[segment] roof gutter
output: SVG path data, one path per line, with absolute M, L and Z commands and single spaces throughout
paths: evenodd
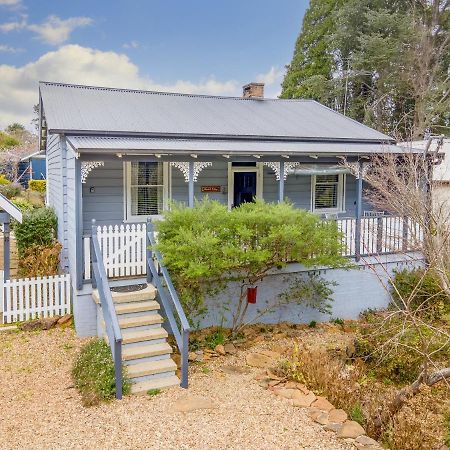
M 64 134 L 67 136 L 84 136 L 107 137 L 151 138 L 159 139 L 202 140 L 224 140 L 228 141 L 232 140 L 237 141 L 255 140 L 289 142 L 315 142 L 338 143 L 375 144 L 396 144 L 396 140 L 382 139 L 357 139 L 351 138 L 303 137 L 252 135 L 228 135 L 206 134 L 191 134 L 135 132 L 105 131 L 83 130 L 70 130 L 49 128 L 48 132 L 52 134 Z

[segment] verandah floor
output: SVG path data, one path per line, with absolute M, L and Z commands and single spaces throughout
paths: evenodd
M 261 369 L 251 369 L 248 374 L 226 374 L 219 369 L 224 363 L 223 358 L 208 362 L 209 373 L 204 373 L 199 366 L 192 365 L 189 391 L 176 388 L 155 396 L 133 396 L 96 407 L 84 408 L 70 378 L 71 365 L 76 352 L 85 340 L 77 338 L 72 329 L 58 329 L 39 333 L 3 333 L 0 351 L 0 402 L 2 409 L 0 432 L 2 448 L 111 448 L 200 449 L 213 448 L 284 449 L 299 448 L 322 449 L 346 449 L 347 445 L 312 422 L 303 409 L 296 408 L 259 387 L 254 377 Z M 206 397 L 215 402 L 219 408 L 182 413 L 173 412 L 174 401 L 189 395 Z M 244 366 L 246 351 L 241 351 L 235 356 L 227 357 L 226 364 Z

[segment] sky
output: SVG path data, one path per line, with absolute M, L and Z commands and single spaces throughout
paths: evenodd
M 251 81 L 265 82 L 267 97 L 276 97 L 280 93 L 285 67 L 290 61 L 308 0 L 53 0 L 0 0 L 0 130 L 12 122 L 23 123 L 28 129 L 33 115 L 33 105 L 38 102 L 38 81 L 51 81 L 114 87 L 219 95 L 241 95 L 243 85 Z

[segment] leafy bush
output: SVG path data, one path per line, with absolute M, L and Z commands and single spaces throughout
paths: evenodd
M 22 187 L 18 184 L 13 183 L 10 183 L 6 184 L 1 184 L 0 187 L 0 193 L 6 197 L 6 198 L 11 199 L 19 196 L 22 190 Z
M 54 210 L 51 208 L 40 208 L 24 212 L 22 224 L 18 223 L 14 223 L 14 228 L 19 254 L 21 256 L 23 255 L 25 250 L 35 245 L 46 246 L 51 246 L 55 240 L 57 225 L 57 219 Z
M 34 245 L 24 250 L 24 252 L 20 260 L 19 267 L 20 275 L 24 277 L 32 277 L 54 275 L 58 274 L 60 258 L 60 254 L 62 247 L 60 243 L 57 242 L 50 246 Z
M 241 293 L 237 309 L 233 314 L 233 330 L 241 324 L 247 310 L 246 287 L 253 286 L 264 279 L 271 268 L 283 268 L 288 262 L 296 261 L 308 267 L 322 265 L 330 267 L 341 267 L 347 265 L 348 261 L 340 256 L 342 239 L 335 224 L 331 222 L 322 223 L 317 215 L 295 208 L 292 204 L 284 203 L 273 204 L 260 201 L 253 203 L 245 203 L 229 211 L 225 205 L 207 199 L 197 203 L 194 208 L 185 208 L 179 205 L 174 205 L 171 211 L 166 212 L 164 221 L 157 222 L 158 240 L 158 248 L 164 256 L 164 260 L 172 275 L 185 309 L 191 321 L 206 312 L 204 296 L 218 294 L 231 280 L 241 284 Z
M 95 339 L 84 345 L 75 361 L 72 371 L 72 376 L 76 386 L 82 397 L 82 401 L 85 406 L 90 406 L 95 405 L 102 401 L 112 400 L 116 395 L 114 365 L 110 348 L 104 340 L 99 339 Z M 129 394 L 131 386 L 123 371 L 123 395 Z
M 367 312 L 364 316 L 365 321 L 360 325 L 358 335 L 355 341 L 355 356 L 362 358 L 377 377 L 399 384 L 413 382 L 420 372 L 423 359 L 421 353 L 411 350 L 417 348 L 420 339 L 427 338 L 428 351 L 434 352 L 435 361 L 450 361 L 450 344 L 444 335 L 432 333 L 428 327 L 419 325 L 412 327 L 406 327 L 405 331 L 398 339 L 398 345 L 390 351 L 386 351 L 384 343 L 392 341 L 400 329 L 405 326 L 401 318 L 380 312 Z
M 19 208 L 22 212 L 25 211 L 33 209 L 34 207 L 32 204 L 25 199 L 20 197 L 15 198 L 11 199 L 12 203 Z
M 29 188 L 30 189 L 37 192 L 44 193 L 46 189 L 46 185 L 47 181 L 45 180 L 30 180 L 28 184 Z
M 20 142 L 14 137 L 0 131 L 0 150 L 7 148 L 10 148 L 19 145 Z
M 431 271 L 424 271 L 424 269 L 418 269 L 408 270 L 406 269 L 401 271 L 397 271 L 391 283 L 391 290 L 394 306 L 401 309 L 404 308 L 403 301 L 409 303 L 411 309 L 419 312 L 421 316 L 433 320 L 439 319 L 450 312 L 450 299 L 440 286 L 439 280 L 436 274 Z
M 9 185 L 10 183 L 10 181 L 4 176 L 6 175 L 0 174 L 0 186 Z

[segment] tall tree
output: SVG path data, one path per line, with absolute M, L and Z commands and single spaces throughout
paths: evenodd
M 401 139 L 418 138 L 428 131 L 449 133 L 450 116 L 450 81 L 449 77 L 450 47 L 449 37 L 450 15 L 448 0 L 333 0 L 319 0 L 312 3 L 306 15 L 294 54 L 293 61 L 288 69 L 283 85 L 282 97 L 293 98 L 314 98 L 337 110 L 378 129 Z M 331 13 L 319 26 L 320 39 L 315 39 L 317 21 L 307 19 L 320 17 L 325 6 Z M 298 44 L 311 41 L 314 51 L 320 49 L 328 56 L 317 58 L 316 52 Z M 305 67 L 314 67 L 314 73 L 307 73 Z M 323 23 L 330 24 L 324 29 Z

